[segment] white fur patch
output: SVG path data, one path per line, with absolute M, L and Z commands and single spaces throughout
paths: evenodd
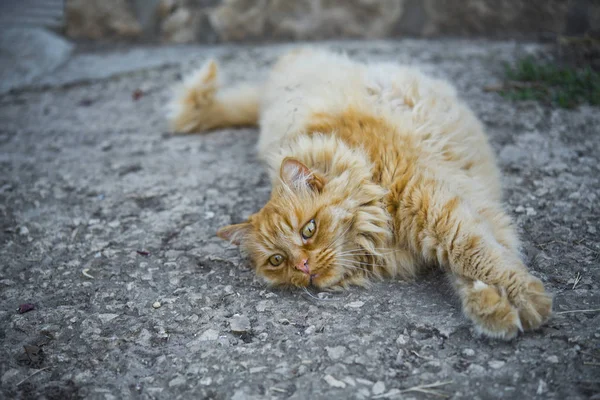
M 473 285 L 473 289 L 477 291 L 480 291 L 485 289 L 489 287 L 487 284 L 479 280 L 476 280 Z

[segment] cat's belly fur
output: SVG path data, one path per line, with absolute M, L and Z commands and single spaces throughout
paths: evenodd
M 369 145 L 378 140 L 380 149 L 393 149 L 400 158 L 410 158 L 419 163 L 421 173 L 432 172 L 439 176 L 451 175 L 454 189 L 465 194 L 477 208 L 484 207 L 490 199 L 500 200 L 501 194 L 498 169 L 481 125 L 474 115 L 457 97 L 454 89 L 446 82 L 429 77 L 412 68 L 389 63 L 362 64 L 350 60 L 344 56 L 313 49 L 297 50 L 282 57 L 274 67 L 266 85 L 266 91 L 261 104 L 259 154 L 268 164 L 271 154 L 288 140 L 319 125 L 318 119 L 328 115 L 335 118 L 351 110 L 358 111 L 361 115 L 374 118 L 394 128 L 396 138 L 385 135 L 370 135 L 365 138 Z M 371 154 L 372 161 L 378 162 L 384 154 Z M 383 186 L 390 186 L 396 177 L 390 175 Z M 406 139 L 410 141 L 412 148 L 405 148 Z M 395 164 L 381 167 L 396 170 Z M 332 131 L 340 131 L 333 125 Z

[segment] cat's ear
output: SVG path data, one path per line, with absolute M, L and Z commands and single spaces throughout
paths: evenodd
M 240 224 L 229 225 L 221 228 L 217 231 L 217 236 L 222 239 L 228 241 L 233 244 L 240 245 L 241 243 L 250 231 L 252 226 L 249 222 L 245 222 Z
M 281 164 L 280 175 L 282 181 L 291 187 L 302 187 L 303 185 L 307 185 L 312 189 L 319 192 L 323 189 L 325 182 L 324 178 L 310 170 L 306 165 L 296 159 L 290 157 L 286 157 Z

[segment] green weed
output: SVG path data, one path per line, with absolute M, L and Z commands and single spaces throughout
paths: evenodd
M 600 73 L 594 71 L 589 67 L 577 69 L 569 67 L 562 67 L 551 64 L 543 64 L 531 58 L 524 58 L 513 66 L 506 64 L 505 69 L 506 80 L 500 91 L 501 95 L 512 100 L 534 100 L 555 105 L 564 108 L 573 108 L 584 103 L 596 106 L 600 105 Z

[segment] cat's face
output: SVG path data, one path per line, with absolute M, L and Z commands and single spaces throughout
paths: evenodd
M 357 241 L 360 225 L 355 217 L 357 211 L 352 201 L 347 201 L 348 194 L 333 190 L 328 190 L 328 184 L 323 177 L 310 171 L 306 166 L 294 159 L 287 158 L 283 161 L 280 174 L 282 184 L 275 188 L 269 202 L 257 213 L 251 216 L 247 222 L 222 228 L 218 233 L 219 237 L 241 245 L 251 258 L 257 274 L 271 284 L 305 287 L 311 285 L 322 288 L 345 284 L 348 279 L 359 284 L 364 272 L 361 266 L 367 258 L 366 252 Z

